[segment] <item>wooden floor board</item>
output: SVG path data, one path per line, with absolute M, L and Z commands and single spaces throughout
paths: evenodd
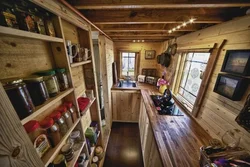
M 104 167 L 143 167 L 143 161 L 141 149 L 140 140 L 139 129 L 138 124 L 134 123 L 113 123 L 110 138 L 107 149 L 106 158 L 104 163 Z

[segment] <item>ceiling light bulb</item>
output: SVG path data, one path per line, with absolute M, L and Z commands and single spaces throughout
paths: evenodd
M 139 42 L 140 42 L 140 40 L 136 41 Z
M 144 40 L 141 41 L 144 42 Z
M 184 22 L 184 23 L 181 25 L 185 27 L 185 26 L 188 24 Z
M 189 22 L 192 23 L 194 22 L 194 19 L 190 19 Z
M 136 42 L 136 40 L 133 40 L 133 42 Z
M 175 31 L 177 29 L 175 28 L 174 27 L 172 31 Z
M 180 29 L 181 28 L 180 24 L 178 27 L 177 25 L 177 29 Z
M 167 31 L 170 33 L 172 33 L 172 30 Z

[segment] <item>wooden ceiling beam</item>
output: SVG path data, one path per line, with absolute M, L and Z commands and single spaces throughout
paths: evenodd
M 163 32 L 114 32 L 110 33 L 109 31 L 108 35 L 111 37 L 127 36 L 149 36 L 147 37 L 154 36 L 162 36 L 173 37 L 180 36 L 184 34 L 185 33 L 181 32 L 183 33 L 179 32 L 170 33 L 166 32 L 162 33 Z
M 86 10 L 82 11 L 85 16 L 90 19 L 93 23 L 98 24 L 165 24 L 182 23 L 188 21 L 192 18 L 196 19 L 194 23 L 220 23 L 227 20 L 232 18 L 236 14 L 239 9 L 232 8 L 234 9 L 184 9 L 152 10 L 132 10 L 134 11 L 126 10 Z
M 166 33 L 170 30 L 156 29 L 126 29 L 128 30 L 124 29 L 103 29 L 103 31 L 107 33 L 110 32 L 164 32 Z M 189 29 L 185 28 L 187 29 L 179 29 L 175 31 L 179 32 L 177 31 L 184 32 L 191 32 L 199 30 L 197 29 Z
M 250 5 L 250 3 L 232 3 L 228 2 L 222 3 L 224 2 L 210 3 L 202 3 L 200 2 L 195 4 L 193 3 L 176 3 L 156 4 L 150 3 L 152 4 L 104 4 L 86 5 L 78 5 L 74 6 L 78 9 L 83 10 L 108 10 L 127 9 L 171 9 L 190 8 L 220 8 L 239 7 L 249 7 Z

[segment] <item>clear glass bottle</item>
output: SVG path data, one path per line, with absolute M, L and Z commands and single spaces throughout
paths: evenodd
M 59 125 L 59 129 L 62 137 L 67 133 L 68 129 L 67 125 L 65 121 L 61 115 L 61 113 L 57 111 L 54 112 L 50 115 L 51 119 L 52 117 L 54 121 Z

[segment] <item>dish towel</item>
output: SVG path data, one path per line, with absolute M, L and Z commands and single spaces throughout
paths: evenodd
M 81 97 L 77 99 L 80 111 L 83 112 L 89 103 L 90 101 L 90 99 L 88 98 Z

